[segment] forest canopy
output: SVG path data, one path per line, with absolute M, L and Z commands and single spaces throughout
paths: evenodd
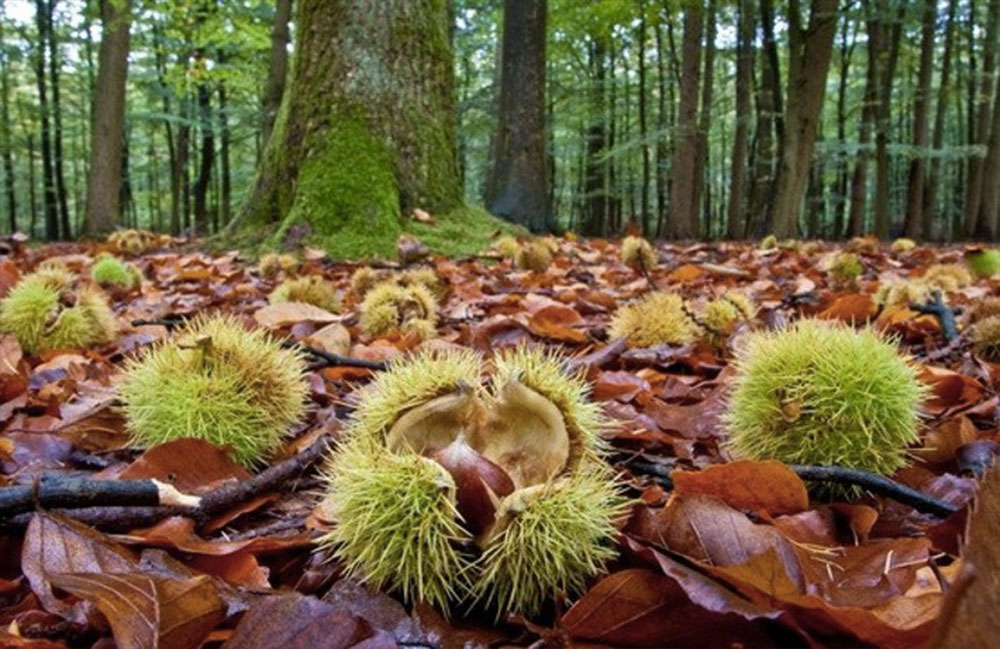
M 241 243 L 270 246 L 307 237 L 338 255 L 388 255 L 414 209 L 430 212 L 480 241 L 498 227 L 477 206 L 531 229 L 613 237 L 633 224 L 651 237 L 697 238 L 899 236 L 938 241 L 996 235 L 1000 177 L 1000 101 L 997 0 L 833 0 L 563 1 L 438 0 L 418 3 L 273 1 L 5 0 L 0 17 L 0 224 L 50 241 L 126 227 L 202 235 L 226 232 Z

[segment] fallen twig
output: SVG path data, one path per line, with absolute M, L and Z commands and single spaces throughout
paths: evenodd
M 909 308 L 920 313 L 933 315 L 937 318 L 940 325 L 943 339 L 946 343 L 951 341 L 958 337 L 958 330 L 955 317 L 956 313 L 955 309 L 945 304 L 940 290 L 935 290 L 932 294 L 932 300 L 925 304 L 911 304 Z
M 187 316 L 179 315 L 168 315 L 161 318 L 145 319 L 135 319 L 131 321 L 131 325 L 136 327 L 141 326 L 154 325 L 163 326 L 170 330 L 184 325 L 188 320 Z
M 53 508 L 74 509 L 98 506 L 141 506 L 196 507 L 201 503 L 200 498 L 182 493 L 171 485 L 155 480 L 96 480 L 81 478 L 46 478 L 29 485 L 19 485 L 0 488 L 0 518 L 7 518 L 38 508 Z
M 791 469 L 803 480 L 833 483 L 861 487 L 877 495 L 893 499 L 922 513 L 930 514 L 940 518 L 945 518 L 961 509 L 953 504 L 940 500 L 883 476 L 859 470 L 833 466 L 820 466 L 790 465 Z M 635 473 L 653 476 L 661 486 L 668 490 L 673 488 L 672 471 L 669 467 L 637 458 L 625 461 L 626 466 Z
M 355 367 L 381 371 L 386 369 L 388 365 L 383 361 L 375 361 L 345 356 L 309 346 L 297 341 L 283 341 L 281 346 L 299 349 L 318 359 L 317 362 L 310 363 L 309 370 L 321 369 L 325 367 Z
M 222 512 L 275 488 L 313 466 L 326 452 L 328 441 L 325 437 L 317 440 L 305 450 L 290 458 L 278 463 L 242 482 L 224 485 L 201 496 L 199 507 L 183 506 L 144 506 L 133 501 L 130 506 L 97 506 L 61 511 L 65 515 L 97 528 L 112 532 L 126 532 L 137 528 L 148 527 L 170 516 L 188 516 L 203 524 Z M 30 517 L 22 513 L 0 524 L 4 528 L 18 528 L 26 526 Z M 107 481 L 120 483 L 125 481 Z

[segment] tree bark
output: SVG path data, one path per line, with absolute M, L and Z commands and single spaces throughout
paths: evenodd
M 102 0 L 102 39 L 98 56 L 97 92 L 91 133 L 90 172 L 88 180 L 84 232 L 92 236 L 114 230 L 121 209 L 120 192 L 122 185 L 122 173 L 125 97 L 131 6 L 128 0 L 123 5 L 117 0 Z
M 0 144 L 2 150 L 4 177 L 4 187 L 10 232 L 17 232 L 17 207 L 14 178 L 12 127 L 9 103 L 10 89 L 10 68 L 7 51 L 3 48 L 0 52 Z M 2 5 L 0 5 L 0 43 L 3 39 L 3 21 L 5 17 Z
M 788 10 L 789 48 L 789 76 L 785 130 L 774 205 L 774 235 L 781 237 L 795 237 L 797 229 L 797 222 L 808 180 L 811 160 L 819 124 L 819 118 L 825 94 L 826 82 L 837 23 L 837 0 L 812 0 L 808 26 L 803 30 L 798 0 L 790 0 Z
M 678 140 L 671 165 L 672 175 L 671 200 L 671 234 L 674 238 L 687 239 L 696 237 L 698 233 L 697 208 L 694 202 L 695 196 L 696 170 L 699 142 L 697 124 L 704 11 L 700 0 L 685 7 L 683 23 L 681 76 L 679 105 L 676 129 Z
M 637 38 L 638 66 L 638 106 L 640 149 L 642 164 L 642 176 L 640 192 L 640 217 L 646 232 L 650 231 L 650 213 L 649 188 L 651 176 L 650 162 L 650 149 L 648 140 L 647 119 L 647 68 L 645 59 L 646 49 L 646 8 L 644 0 L 639 0 L 638 4 L 640 15 Z
M 761 78 L 755 98 L 756 120 L 755 138 L 752 153 L 753 180 L 751 190 L 749 215 L 750 221 L 747 226 L 747 234 L 758 237 L 771 232 L 774 191 L 777 172 L 777 163 L 780 158 L 782 133 L 784 125 L 782 117 L 782 96 L 776 46 L 774 42 L 774 15 L 771 0 L 760 0 L 760 18 L 763 46 L 759 54 L 761 73 Z
M 220 140 L 221 188 L 220 197 L 222 226 L 228 224 L 231 219 L 232 189 L 231 166 L 231 135 L 228 118 L 229 116 L 228 95 L 224 81 L 220 81 L 218 88 L 218 112 Z M 222 56 L 220 52 L 220 61 Z
M 869 153 L 869 145 L 876 116 L 879 97 L 879 62 L 884 40 L 884 31 L 882 22 L 868 2 L 865 5 L 868 36 L 866 78 L 857 153 L 852 181 L 849 211 L 849 229 L 851 237 L 865 235 L 865 214 L 867 194 L 867 176 Z
M 846 128 L 847 122 L 847 101 L 848 81 L 850 64 L 856 42 L 856 33 L 849 39 L 851 20 L 844 19 L 840 51 L 840 65 L 838 85 L 837 108 L 837 139 L 843 145 L 847 140 Z M 848 202 L 847 198 L 849 174 L 848 156 L 842 152 L 837 157 L 837 173 L 833 190 L 834 200 L 833 238 L 838 239 L 844 236 L 845 230 L 845 213 Z
M 273 26 L 271 36 L 271 43 L 268 72 L 263 103 L 261 130 L 261 139 L 265 146 L 270 137 L 281 102 L 287 76 L 288 58 L 288 47 L 290 39 L 289 29 L 293 0 L 277 0 Z
M 711 202 L 709 168 L 709 134 L 711 127 L 711 112 L 713 100 L 716 27 L 716 0 L 707 0 L 707 21 L 704 48 L 704 70 L 702 75 L 701 102 L 697 135 L 698 139 L 692 202 L 695 223 L 703 237 L 709 237 L 711 232 Z M 703 209 L 703 195 L 705 200 Z
M 591 82 L 589 103 L 590 123 L 587 132 L 587 138 L 584 218 L 581 224 L 581 234 L 592 236 L 602 235 L 606 229 L 609 213 L 607 178 L 608 162 L 604 159 L 604 152 L 607 146 L 607 133 L 605 100 L 606 82 L 606 52 L 603 34 L 593 34 L 589 49 L 589 64 L 594 73 Z
M 994 82 L 994 95 L 992 114 L 992 123 L 989 144 L 984 165 L 984 176 L 981 203 L 981 219 L 991 240 L 995 240 L 998 232 L 998 212 L 1000 212 L 1000 82 Z
M 229 227 L 280 224 L 277 238 L 306 231 L 321 239 L 331 254 L 365 255 L 390 250 L 401 229 L 401 217 L 417 207 L 443 213 L 462 204 L 457 171 L 452 58 L 445 0 L 386 0 L 374 3 L 363 0 L 300 0 L 296 8 L 297 41 L 288 86 L 254 186 L 240 215 Z
M 944 37 L 944 50 L 941 61 L 940 79 L 938 88 L 932 139 L 932 147 L 936 155 L 932 158 L 924 187 L 922 214 L 922 228 L 923 236 L 928 239 L 933 237 L 933 217 L 936 207 L 936 199 L 938 186 L 941 181 L 940 175 L 941 161 L 938 154 L 943 146 L 945 121 L 950 93 L 950 80 L 954 43 L 954 26 L 958 0 L 949 0 Z
M 975 143 L 988 151 L 990 147 L 991 129 L 992 120 L 991 115 L 994 77 L 996 73 L 998 40 L 1000 35 L 1000 0 L 989 0 L 987 24 L 982 59 L 983 65 L 980 75 L 980 82 L 975 103 Z M 982 237 L 990 235 L 982 213 L 984 182 L 986 175 L 986 158 L 977 156 L 971 159 L 966 198 L 966 208 L 964 234 L 968 237 Z
M 505 0 L 498 123 L 493 148 L 494 160 L 489 169 L 493 177 L 487 184 L 493 191 L 487 197 L 487 207 L 491 213 L 504 219 L 524 226 L 535 232 L 548 231 L 552 224 L 549 201 L 549 177 L 546 152 L 545 99 L 546 0 Z
M 881 77 L 879 83 L 879 92 L 875 123 L 876 159 L 876 189 L 874 210 L 875 232 L 879 239 L 887 239 L 890 234 L 890 194 L 891 172 L 888 151 L 890 123 L 892 111 L 892 92 L 899 55 L 905 6 L 900 6 L 897 16 L 891 25 L 886 25 L 889 30 L 889 46 L 885 61 L 881 65 Z M 879 10 L 881 14 L 886 15 L 892 10 L 886 0 Z
M 54 183 L 50 128 L 50 112 L 46 74 L 47 9 L 45 0 L 36 0 L 36 22 L 38 37 L 34 67 L 39 102 L 40 144 L 42 159 L 43 193 L 46 238 L 51 241 L 60 237 L 58 209 Z
M 49 74 L 52 93 L 53 143 L 53 162 L 55 187 L 62 239 L 68 239 L 72 238 L 72 230 L 70 225 L 64 167 L 62 114 L 60 82 L 60 75 L 61 63 L 54 22 L 55 18 L 54 11 L 57 0 L 49 0 L 47 8 L 47 41 L 49 52 Z
M 739 0 L 739 9 L 737 44 L 737 60 L 735 86 L 736 96 L 736 122 L 732 152 L 730 185 L 731 191 L 728 208 L 727 235 L 729 239 L 739 239 L 745 236 L 744 199 L 744 189 L 746 170 L 747 145 L 750 115 L 750 90 L 753 61 L 753 29 L 754 23 L 753 6 L 750 0 Z
M 907 207 L 905 227 L 906 237 L 917 238 L 923 236 L 923 203 L 927 138 L 927 119 L 932 71 L 937 11 L 937 0 L 924 0 L 920 56 L 917 86 L 915 92 L 914 109 L 913 142 L 916 153 L 910 164 L 908 178 Z
M 210 184 L 214 157 L 214 132 L 208 80 L 204 79 L 199 82 L 197 90 L 198 126 L 201 137 L 198 172 L 193 188 L 195 234 L 201 236 L 208 234 L 209 230 L 209 216 L 207 206 L 207 197 Z M 199 58 L 203 65 L 205 59 Z

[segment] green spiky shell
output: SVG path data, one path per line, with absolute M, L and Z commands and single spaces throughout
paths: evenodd
M 258 271 L 263 278 L 272 279 L 276 277 L 282 272 L 290 275 L 296 272 L 300 265 L 298 260 L 293 255 L 287 254 L 267 253 L 261 256 L 258 265 Z
M 334 516 L 334 528 L 320 540 L 320 546 L 344 561 L 348 573 L 373 585 L 400 591 L 405 598 L 423 599 L 447 611 L 450 603 L 473 602 L 531 614 L 558 593 L 580 593 L 586 580 L 601 571 L 605 562 L 614 555 L 615 520 L 623 513 L 627 501 L 620 496 L 617 481 L 600 459 L 602 419 L 598 407 L 586 400 L 587 386 L 579 376 L 566 374 L 561 357 L 539 350 L 520 347 L 494 358 L 490 392 L 480 387 L 481 359 L 470 351 L 422 352 L 407 360 L 396 361 L 365 388 L 339 449 L 331 455 L 327 471 Z M 503 398 L 504 386 L 515 380 L 551 401 L 563 416 L 567 431 L 579 441 L 578 460 L 567 462 L 567 471 L 552 481 L 516 491 L 503 501 L 504 525 L 492 531 L 479 556 L 455 509 L 454 484 L 438 466 L 405 447 L 391 452 L 385 445 L 387 432 L 402 415 L 436 398 L 469 390 L 486 404 Z
M 543 272 L 548 268 L 552 261 L 552 251 L 544 242 L 535 240 L 523 243 L 518 248 L 514 256 L 515 267 L 524 270 L 530 270 L 536 272 Z
M 419 285 L 423 287 L 433 295 L 436 300 L 440 300 L 446 297 L 448 291 L 448 287 L 445 281 L 431 268 L 424 267 L 408 270 L 402 274 L 399 280 L 403 286 L 410 286 Z
M 736 361 L 737 373 L 725 421 L 733 454 L 754 459 L 776 459 L 790 464 L 835 465 L 889 475 L 906 464 L 906 447 L 917 440 L 920 404 L 926 390 L 917 379 L 915 371 L 897 352 L 896 346 L 872 330 L 859 331 L 825 321 L 803 320 L 782 331 L 754 333 Z
M 850 252 L 842 252 L 835 255 L 831 263 L 829 270 L 830 274 L 835 280 L 843 282 L 849 282 L 854 280 L 861 275 L 864 269 L 860 259 L 857 254 Z
M 722 343 L 738 322 L 752 320 L 755 315 L 755 309 L 747 297 L 741 293 L 731 291 L 708 303 L 701 314 L 700 319 L 701 324 L 708 330 L 710 340 L 717 344 Z
M 370 289 L 361 305 L 360 326 L 364 335 L 372 338 L 397 333 L 412 333 L 422 339 L 434 336 L 437 317 L 437 301 L 426 287 L 418 283 L 407 286 L 403 286 L 390 280 Z
M 929 290 L 939 290 L 944 293 L 953 292 L 972 283 L 972 277 L 966 267 L 956 264 L 936 264 L 927 268 L 921 279 Z
M 1000 363 L 1000 316 L 994 315 L 976 322 L 972 330 L 972 337 L 973 347 L 977 355 L 981 358 L 992 363 Z
M 0 303 L 0 330 L 15 336 L 26 353 L 32 354 L 49 349 L 77 349 L 110 342 L 117 334 L 117 322 L 103 293 L 91 286 L 84 286 L 74 291 L 75 277 L 63 267 L 49 267 L 25 276 Z M 63 293 L 71 295 L 72 307 L 64 303 Z
M 571 475 L 551 483 L 515 492 L 503 500 L 498 510 L 498 519 L 506 519 L 506 525 L 487 543 L 480 561 L 481 570 L 473 590 L 480 604 L 499 612 L 514 611 L 530 616 L 538 613 L 544 603 L 563 593 L 573 594 L 583 592 L 589 579 L 603 570 L 605 563 L 617 555 L 611 540 L 616 536 L 615 520 L 626 512 L 627 505 L 607 468 L 594 462 L 589 462 Z
M 925 282 L 895 278 L 881 283 L 873 296 L 875 302 L 883 306 L 900 306 L 907 307 L 912 304 L 923 303 L 929 299 L 930 292 Z
M 614 315 L 609 326 L 609 332 L 612 338 L 624 338 L 633 346 L 646 347 L 662 344 L 680 344 L 691 342 L 698 334 L 698 328 L 685 311 L 683 299 L 676 294 L 664 292 L 655 292 L 649 294 L 637 302 L 621 306 Z
M 914 240 L 907 238 L 897 238 L 891 245 L 891 251 L 895 253 L 904 253 L 916 248 L 917 244 Z
M 116 257 L 106 255 L 99 258 L 94 264 L 91 270 L 91 279 L 101 285 L 116 285 L 126 288 L 133 288 L 141 282 L 141 274 L 135 267 L 125 263 Z
M 1000 297 L 996 296 L 991 296 L 978 301 L 974 304 L 970 310 L 969 318 L 973 323 L 993 316 L 1000 316 Z
M 628 236 L 622 242 L 621 251 L 621 255 L 623 263 L 633 269 L 649 271 L 656 267 L 658 261 L 656 253 L 651 244 L 645 238 L 634 236 Z
M 971 272 L 978 278 L 986 278 L 991 277 L 1000 273 L 1000 250 L 994 249 L 987 249 L 965 254 L 965 260 L 966 264 Z
M 247 466 L 257 463 L 279 447 L 290 426 L 299 421 L 304 412 L 307 389 L 304 376 L 305 364 L 300 352 L 284 348 L 264 331 L 247 329 L 234 317 L 218 315 L 193 319 L 172 339 L 163 343 L 141 358 L 131 360 L 126 366 L 126 378 L 120 388 L 120 397 L 133 443 L 143 448 L 185 437 L 196 437 L 230 450 L 234 459 Z
M 764 237 L 758 244 L 758 248 L 762 250 L 769 250 L 777 248 L 778 242 L 776 235 L 771 234 Z
M 288 279 L 282 282 L 269 296 L 269 301 L 273 304 L 289 302 L 297 302 L 306 303 L 331 312 L 339 312 L 340 305 L 333 285 L 321 277 L 311 276 Z
M 493 246 L 504 258 L 513 258 L 517 253 L 519 245 L 516 238 L 508 235 L 500 237 L 494 242 Z

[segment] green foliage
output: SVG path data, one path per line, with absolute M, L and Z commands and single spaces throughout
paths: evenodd
M 823 321 L 803 320 L 782 331 L 754 333 L 735 363 L 738 371 L 725 422 L 734 454 L 755 459 L 776 459 L 790 464 L 835 465 L 889 475 L 906 464 L 906 447 L 916 441 L 920 403 L 927 389 L 918 382 L 914 369 L 898 353 L 894 345 L 871 330 L 860 331 Z
M 26 353 L 32 354 L 51 349 L 77 349 L 110 342 L 117 334 L 117 322 L 102 292 L 92 287 L 84 286 L 75 288 L 75 276 L 62 269 L 50 268 L 25 276 L 0 303 L 0 331 L 13 335 Z
M 235 460 L 248 466 L 258 464 L 279 447 L 288 429 L 303 416 L 307 391 L 304 375 L 305 363 L 300 352 L 284 348 L 265 331 L 245 329 L 238 319 L 222 315 L 194 319 L 170 340 L 161 344 L 141 358 L 131 360 L 126 367 L 126 379 L 120 389 L 120 397 L 133 443 L 143 448 L 185 437 L 195 437 L 228 449 Z
M 1000 273 L 1000 250 L 994 249 L 985 249 L 965 254 L 965 260 L 966 264 L 971 272 L 978 278 L 987 278 L 992 277 Z

